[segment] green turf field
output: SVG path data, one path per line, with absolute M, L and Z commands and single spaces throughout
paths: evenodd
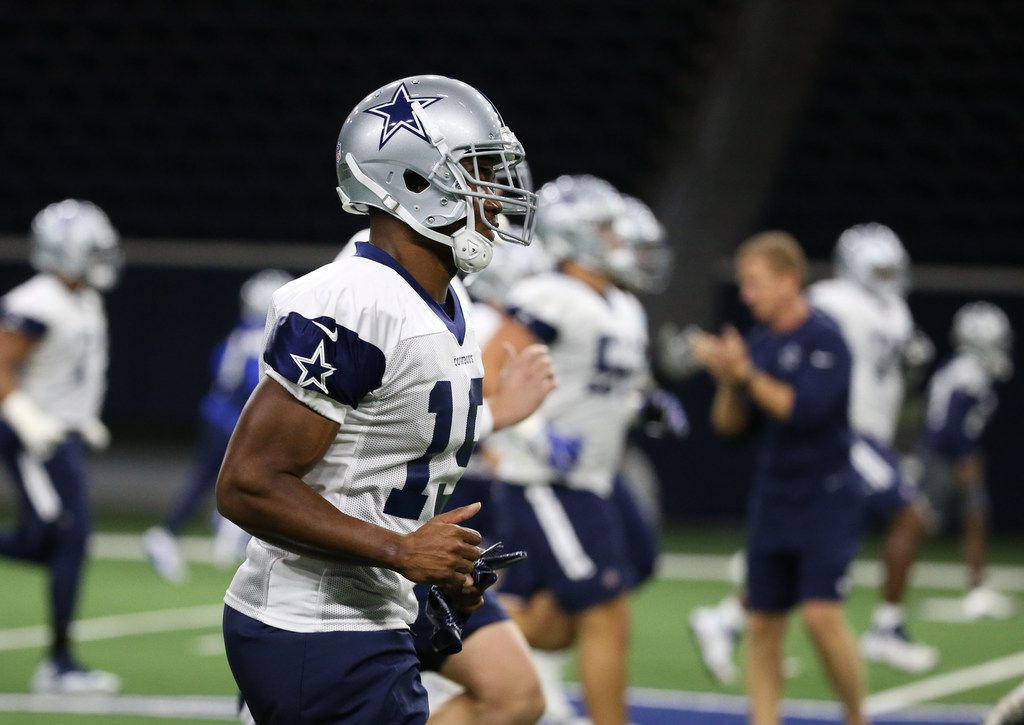
M 193 563 L 189 583 L 177 586 L 162 582 L 142 560 L 114 560 L 102 555 L 90 564 L 80 610 L 80 658 L 91 666 L 110 670 L 122 676 L 125 692 L 134 695 L 233 695 L 234 687 L 224 659 L 219 633 L 219 602 L 232 572 Z M 685 578 L 662 578 L 645 586 L 635 597 L 631 677 L 633 686 L 675 690 L 740 693 L 740 688 L 718 688 L 703 673 L 685 625 L 686 614 L 696 605 L 713 602 L 733 590 L 722 575 L 703 578 L 698 573 Z M 33 567 L 1 562 L 0 567 L 0 693 L 24 693 L 42 652 L 47 614 L 42 573 Z M 948 623 L 911 620 L 916 636 L 939 647 L 943 656 L 938 670 L 927 675 L 908 675 L 880 666 L 869 668 L 870 692 L 877 692 L 1024 651 L 1024 617 L 976 623 Z M 787 650 L 796 671 L 787 684 L 787 697 L 830 700 L 828 688 L 798 624 L 794 619 Z M 670 553 L 724 555 L 733 554 L 741 539 L 735 529 L 692 528 L 672 530 L 665 535 L 666 550 Z M 0 723 L 157 723 L 165 719 L 126 716 L 11 713 L 0 710 Z M 1010 687 L 1012 679 L 929 699 L 933 702 L 989 704 Z M 850 600 L 850 617 L 858 631 L 865 627 L 876 598 L 873 588 L 856 586 Z M 1021 565 L 1019 541 L 995 543 L 991 557 L 996 564 Z M 915 589 L 908 604 L 912 617 L 926 598 L 956 596 L 955 582 L 943 589 Z M 957 561 L 954 541 L 934 543 L 923 555 L 929 561 Z M 869 542 L 864 557 L 873 557 L 877 547 Z M 177 722 L 211 722 L 196 718 Z

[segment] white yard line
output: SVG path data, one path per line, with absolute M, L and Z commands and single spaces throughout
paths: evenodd
M 47 713 L 86 715 L 128 715 L 175 719 L 191 719 L 200 718 L 212 720 L 237 721 L 235 697 L 225 696 L 201 696 L 197 695 L 165 696 L 122 695 L 118 696 L 82 696 L 0 693 L 0 712 Z
M 663 579 L 686 581 L 712 581 L 733 582 L 734 578 L 730 573 L 729 563 L 732 557 L 724 555 L 692 554 L 662 554 L 657 574 Z M 911 585 L 923 588 L 949 590 L 963 590 L 964 565 L 956 563 L 922 561 L 915 564 L 911 579 Z M 988 567 L 988 582 L 994 589 L 1010 592 L 1024 592 L 1024 567 L 998 565 Z M 877 587 L 882 579 L 882 564 L 876 560 L 858 560 L 853 564 L 852 577 L 854 586 Z
M 869 713 L 875 715 L 889 713 L 938 698 L 975 689 L 982 686 L 997 683 L 1024 675 L 1024 651 L 972 666 L 929 677 L 907 685 L 886 690 L 869 696 L 866 703 Z
M 730 573 L 730 561 L 733 555 L 668 553 L 662 555 L 659 561 L 658 575 L 665 579 L 683 581 L 717 581 L 730 582 L 735 579 Z M 959 563 L 921 561 L 914 565 L 911 584 L 923 588 L 946 590 L 959 590 L 963 588 L 964 567 Z M 138 534 L 98 533 L 91 537 L 91 553 L 99 559 L 139 561 L 146 558 L 141 546 L 141 538 Z M 993 565 L 988 567 L 988 583 L 996 589 L 1009 592 L 1024 592 L 1024 566 Z M 180 549 L 186 559 L 193 562 L 212 564 L 212 538 L 197 536 L 184 536 L 179 538 Z M 855 586 L 877 587 L 882 577 L 882 564 L 876 560 L 859 560 L 853 565 L 852 578 Z
M 179 608 L 131 613 L 78 620 L 72 624 L 72 637 L 79 642 L 101 640 L 143 634 L 208 629 L 220 626 L 223 612 L 222 603 Z M 49 627 L 44 625 L 29 626 L 0 630 L 0 651 L 4 651 L 42 647 L 48 643 L 51 635 Z

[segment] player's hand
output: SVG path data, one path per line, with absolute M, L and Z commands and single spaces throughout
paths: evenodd
M 553 367 L 548 348 L 541 344 L 531 344 L 517 354 L 512 345 L 505 343 L 505 361 L 499 374 L 494 394 L 487 398 L 493 415 L 495 431 L 517 424 L 533 414 L 556 385 Z
M 647 395 L 641 413 L 644 432 L 651 437 L 660 438 L 667 434 L 680 439 L 685 438 L 689 432 L 689 420 L 683 405 L 676 395 L 667 390 L 658 388 L 652 391 Z
M 396 570 L 410 580 L 417 583 L 450 585 L 455 587 L 472 586 L 471 574 L 475 563 L 483 553 L 479 546 L 482 537 L 475 530 L 457 525 L 470 518 L 480 510 L 481 506 L 478 502 L 437 515 L 415 531 L 402 537 L 400 541 Z
M 550 466 L 561 477 L 566 476 L 578 464 L 583 445 L 582 438 L 575 436 L 569 436 L 561 433 L 550 424 L 547 424 L 544 431 L 548 452 L 547 458 Z
M 439 588 L 450 605 L 466 617 L 483 606 L 483 590 L 472 584 L 459 586 L 447 585 L 440 585 Z
M 58 446 L 64 439 L 67 431 L 63 423 L 42 411 L 35 402 L 20 390 L 14 390 L 7 394 L 0 403 L 0 413 L 17 436 L 26 452 L 41 460 L 50 459 Z
M 674 322 L 666 322 L 658 329 L 655 359 L 659 370 L 671 379 L 679 381 L 684 380 L 699 372 L 704 363 L 696 356 L 695 343 L 699 336 L 705 334 L 698 325 L 690 324 L 680 330 Z
M 97 418 L 92 418 L 84 423 L 79 427 L 79 431 L 83 439 L 90 448 L 97 451 L 104 450 L 109 446 L 111 439 L 111 435 L 109 430 L 102 421 Z

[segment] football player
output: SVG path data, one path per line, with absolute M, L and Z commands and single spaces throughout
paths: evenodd
M 48 655 L 35 672 L 31 688 L 40 693 L 115 693 L 120 687 L 119 677 L 107 672 L 87 669 L 73 655 L 68 629 L 74 615 L 91 526 L 83 448 L 103 449 L 109 444 L 109 433 L 99 417 L 105 395 L 108 358 L 107 321 L 101 293 L 115 285 L 123 262 L 118 235 L 102 209 L 87 201 L 69 199 L 48 206 L 37 214 L 32 223 L 30 263 L 39 273 L 3 296 L 0 307 L 0 453 L 18 488 L 19 510 L 17 529 L 0 533 L 0 555 L 46 566 L 49 576 L 51 642 Z
M 844 709 L 847 724 L 863 723 L 863 678 L 856 646 L 842 606 L 848 588 L 846 572 L 857 550 L 864 495 L 850 467 L 849 394 L 852 360 L 839 328 L 827 315 L 812 308 L 802 290 L 807 261 L 797 241 L 784 232 L 762 232 L 745 241 L 736 253 L 736 272 L 741 298 L 759 324 L 744 338 L 730 326 L 719 336 L 704 334 L 697 342 L 697 355 L 714 378 L 716 386 L 711 413 L 712 428 L 723 437 L 736 437 L 757 429 L 759 436 L 757 463 L 748 508 L 748 531 L 746 551 L 746 591 L 748 610 L 747 684 L 752 723 L 778 723 L 782 689 L 782 642 L 790 610 L 797 607 Z
M 837 321 L 853 357 L 850 403 L 850 422 L 856 438 L 851 449 L 851 463 L 865 485 L 867 521 L 888 528 L 882 556 L 885 568 L 881 602 L 875 609 L 869 631 L 861 638 L 861 649 L 866 659 L 887 664 L 909 672 L 922 672 L 934 667 L 939 657 L 935 648 L 913 641 L 908 632 L 902 607 L 909 569 L 915 556 L 923 521 L 915 483 L 905 476 L 893 444 L 905 390 L 905 372 L 909 366 L 929 361 L 911 358 L 920 345 L 916 344 L 914 326 L 905 298 L 909 287 L 909 257 L 900 239 L 889 227 L 874 222 L 852 226 L 840 235 L 834 252 L 836 277 L 812 285 L 809 292 L 810 303 Z
M 626 657 L 629 625 L 628 592 L 635 582 L 621 520 L 612 502 L 613 480 L 621 460 L 627 429 L 635 414 L 634 398 L 648 379 L 646 319 L 638 299 L 615 284 L 633 265 L 633 257 L 613 226 L 624 206 L 620 195 L 609 183 L 590 176 L 562 176 L 539 190 L 538 233 L 549 253 L 559 262 L 557 270 L 526 279 L 511 288 L 507 300 L 509 315 L 484 350 L 486 370 L 498 367 L 506 344 L 520 350 L 541 342 L 549 344 L 560 387 L 546 400 L 538 414 L 513 431 L 494 438 L 498 478 L 507 483 L 500 488 L 505 529 L 501 539 L 510 547 L 529 550 L 530 559 L 509 570 L 501 589 L 507 595 L 511 614 L 536 649 L 560 650 L 575 642 L 579 648 L 581 677 L 588 715 L 596 724 L 625 722 Z
M 211 362 L 213 383 L 200 405 L 202 432 L 192 471 L 179 492 L 168 515 L 161 525 L 148 529 L 143 536 L 143 547 L 156 572 L 166 580 L 177 583 L 184 581 L 187 575 L 187 567 L 176 540 L 184 525 L 213 490 L 228 441 L 243 407 L 259 380 L 259 358 L 262 351 L 264 328 L 273 293 L 293 277 L 282 270 L 266 269 L 250 277 L 240 288 L 240 318 L 236 326 L 214 349 Z M 214 560 L 225 563 L 237 563 L 236 555 L 248 537 L 229 521 L 221 519 L 218 523 L 214 548 Z
M 412 583 L 441 584 L 455 605 L 469 611 L 482 603 L 469 575 L 481 553 L 478 533 L 460 525 L 479 509 L 478 505 L 441 513 L 480 435 L 527 417 L 555 384 L 542 346 L 519 353 L 534 364 L 525 383 L 514 387 L 496 370 L 488 407 L 483 400 L 483 365 L 465 300 L 450 284 L 457 271 L 480 271 L 490 261 L 494 239 L 528 244 L 536 198 L 519 184 L 514 168 L 524 158 L 522 147 L 486 96 L 462 82 L 439 76 L 415 76 L 393 82 L 364 97 L 344 121 L 336 149 L 339 194 L 345 211 L 370 216 L 370 242 L 357 244 L 355 254 L 297 279 L 275 292 L 267 324 L 261 378 L 233 433 L 216 487 L 219 511 L 252 534 L 245 560 L 225 594 L 224 634 L 229 665 L 248 708 L 259 722 L 325 721 L 423 723 L 428 715 L 409 626 L 418 613 Z M 504 209 L 522 212 L 524 231 L 499 230 L 495 216 Z
M 947 509 L 951 493 L 961 494 L 964 550 L 968 571 L 969 591 L 963 601 L 964 614 L 969 619 L 1010 616 L 1013 608 L 1010 599 L 985 584 L 985 568 L 990 506 L 985 477 L 985 460 L 981 439 L 998 402 L 995 385 L 1010 379 L 1013 373 L 1012 356 L 1013 332 L 1005 312 L 991 303 L 979 301 L 964 305 L 954 315 L 951 334 L 955 354 L 930 378 L 925 429 L 918 449 L 923 465 L 921 491 L 928 503 L 928 532 L 934 532 Z

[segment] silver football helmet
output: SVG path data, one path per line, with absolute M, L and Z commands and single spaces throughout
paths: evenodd
M 897 295 L 905 298 L 910 289 L 910 261 L 909 256 L 901 241 L 891 228 L 882 224 L 872 222 L 852 226 L 841 233 L 834 250 L 834 269 L 837 276 L 848 279 L 879 295 Z
M 90 201 L 67 199 L 59 202 L 52 203 L 36 214 L 32 223 L 30 263 L 37 270 L 56 274 L 102 291 L 112 288 L 118 280 L 123 264 L 123 254 L 120 247 L 118 234 L 103 211 Z
M 605 274 L 615 281 L 620 281 L 633 265 L 633 255 L 625 242 L 618 237 L 615 231 L 615 222 L 624 210 L 624 203 L 618 191 L 606 181 L 590 175 L 564 175 L 543 185 L 538 192 L 537 232 L 552 257 L 557 261 L 570 260 Z
M 975 301 L 962 306 L 954 315 L 952 326 L 952 342 L 957 351 L 976 357 L 986 371 L 996 379 L 1002 381 L 1010 379 L 1013 373 L 1012 351 L 1014 336 L 1010 323 L 1006 315 L 999 307 L 985 301 Z
M 616 233 L 626 244 L 631 256 L 622 266 L 621 283 L 633 292 L 656 294 L 666 290 L 674 265 L 674 252 L 666 243 L 666 232 L 649 207 L 643 202 L 631 196 L 623 196 L 624 211 L 615 219 L 614 228 Z
M 240 289 L 240 296 L 241 316 L 245 319 L 265 319 L 275 291 L 282 286 L 293 280 L 293 276 L 284 271 L 276 269 L 265 269 L 248 278 Z
M 476 272 L 486 267 L 492 257 L 492 241 L 475 229 L 478 217 L 497 239 L 525 245 L 529 244 L 534 224 L 536 196 L 525 187 L 516 168 L 525 160 L 524 149 L 491 102 L 479 91 L 460 81 L 432 74 L 405 78 L 385 85 L 358 103 L 343 124 L 336 147 L 338 194 L 347 213 L 367 214 L 372 206 L 396 217 L 428 239 L 452 247 L 456 266 L 464 272 Z M 521 226 L 518 232 L 501 229 L 483 214 L 484 202 L 498 203 L 505 214 L 516 215 Z M 459 222 L 465 223 L 453 233 L 444 229 Z

